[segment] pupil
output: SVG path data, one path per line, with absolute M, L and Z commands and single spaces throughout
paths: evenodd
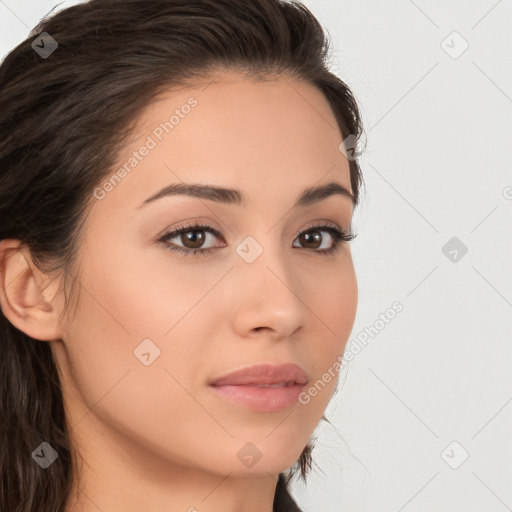
M 204 236 L 201 231 L 197 230 L 195 231 L 191 231 L 184 233 L 188 242 L 192 242 L 193 246 L 193 247 L 190 248 L 197 248 L 201 246 L 203 244 L 204 240 Z M 182 238 L 182 243 L 183 241 L 185 246 L 187 244 L 185 243 Z M 199 233 L 199 235 L 196 234 Z
M 301 241 L 302 244 L 305 239 L 306 244 L 307 243 L 311 241 L 315 241 L 318 243 L 313 247 L 315 248 L 319 247 L 321 244 L 321 236 L 319 232 L 315 231 L 316 232 L 311 232 L 305 233 L 300 236 L 304 239 L 302 240 Z

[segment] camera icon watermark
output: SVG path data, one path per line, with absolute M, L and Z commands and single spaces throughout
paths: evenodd
M 236 247 L 236 251 L 238 255 L 248 263 L 252 263 L 261 255 L 263 251 L 263 247 L 252 237 L 248 236 Z
M 357 159 L 357 142 L 358 142 L 357 138 L 354 134 L 350 134 L 339 144 L 338 149 L 349 161 L 353 161 Z
M 243 464 L 249 468 L 252 468 L 262 457 L 262 453 L 252 442 L 247 442 L 237 453 L 237 457 Z
M 32 42 L 31 46 L 42 58 L 46 59 L 57 49 L 58 45 L 57 41 L 50 36 L 47 32 L 43 32 Z
M 456 31 L 452 31 L 440 44 L 441 48 L 453 59 L 457 59 L 468 49 L 469 45 L 467 41 L 460 33 Z
M 36 461 L 41 467 L 45 469 L 49 467 L 58 457 L 58 453 L 53 449 L 51 445 L 46 442 L 42 442 L 31 454 L 34 461 Z
M 452 441 L 441 453 L 441 457 L 446 463 L 449 466 L 453 469 L 457 469 L 469 458 L 469 454 L 465 448 L 461 444 L 456 441 Z
M 443 246 L 441 250 L 448 259 L 454 263 L 458 263 L 464 256 L 468 251 L 468 247 L 458 238 L 454 236 Z
M 150 365 L 160 356 L 161 352 L 158 346 L 150 339 L 144 339 L 134 350 L 133 352 L 135 356 L 140 362 L 146 366 Z

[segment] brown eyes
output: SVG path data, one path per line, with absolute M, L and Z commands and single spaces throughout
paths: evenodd
M 222 233 L 213 227 L 207 224 L 196 224 L 190 225 L 186 225 L 173 230 L 164 234 L 158 241 L 164 243 L 171 250 L 190 255 L 196 255 L 197 253 L 204 255 L 211 253 L 214 248 L 201 248 L 208 237 L 203 233 L 209 233 L 214 236 L 223 239 Z M 305 249 L 311 248 L 315 252 L 326 254 L 334 253 L 339 247 L 342 242 L 347 242 L 352 240 L 358 235 L 345 232 L 337 227 L 326 225 L 317 225 L 309 228 L 297 234 L 296 240 L 298 239 Z M 323 239 L 322 232 L 327 232 L 333 240 L 333 244 L 330 247 L 318 250 L 318 247 L 322 245 Z M 180 236 L 180 241 L 184 246 L 180 246 L 173 243 L 169 243 L 169 240 Z

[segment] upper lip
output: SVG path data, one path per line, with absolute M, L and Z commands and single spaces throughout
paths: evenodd
M 261 384 L 268 385 L 285 383 L 304 384 L 308 381 L 308 377 L 304 369 L 293 363 L 289 363 L 280 365 L 260 364 L 243 368 L 211 381 L 209 385 L 257 385 Z

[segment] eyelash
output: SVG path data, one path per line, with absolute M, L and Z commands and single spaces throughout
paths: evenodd
M 213 248 L 201 249 L 189 249 L 168 243 L 168 240 L 174 238 L 183 233 L 194 231 L 209 231 L 217 237 L 223 238 L 221 233 L 212 226 L 205 224 L 196 224 L 190 225 L 186 225 L 174 230 L 168 232 L 158 239 L 158 242 L 164 243 L 168 249 L 182 253 L 188 256 L 199 254 L 205 256 L 213 251 Z M 324 255 L 332 254 L 338 250 L 342 241 L 350 241 L 356 238 L 357 234 L 350 234 L 336 227 L 328 225 L 317 225 L 298 232 L 295 238 L 299 237 L 302 234 L 312 231 L 328 231 L 334 239 L 334 244 L 331 248 L 318 250 L 313 249 L 312 251 Z

